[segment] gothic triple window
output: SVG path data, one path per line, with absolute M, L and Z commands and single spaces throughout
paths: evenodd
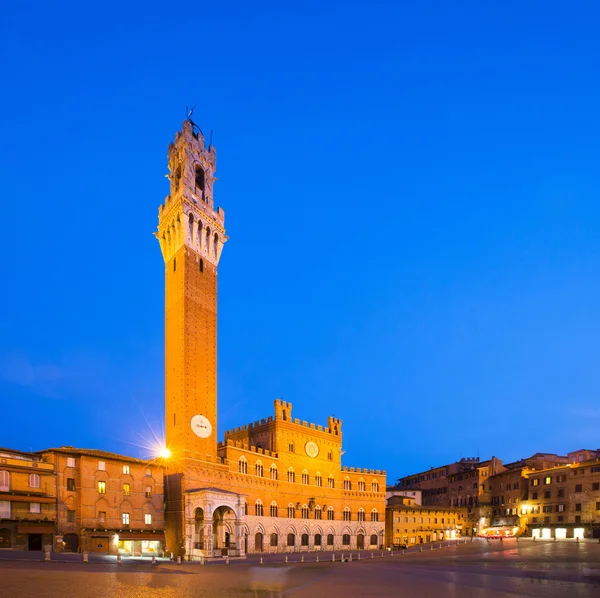
M 307 505 L 303 505 L 302 508 L 302 518 L 304 519 L 308 519 L 309 517 L 309 509 Z
M 273 517 L 278 517 L 278 508 L 277 503 L 273 501 L 270 506 L 270 516 Z
M 248 473 L 248 464 L 246 458 L 242 456 L 239 460 L 238 463 L 238 469 L 239 473 L 246 474 Z
M 278 470 L 275 464 L 272 464 L 270 468 L 270 475 L 271 479 L 276 480 L 278 479 Z
M 260 499 L 256 501 L 255 506 L 255 515 L 258 516 L 263 516 L 264 514 L 264 507 Z
M 287 508 L 287 514 L 288 518 L 294 518 L 295 516 L 295 509 L 293 504 L 291 503 L 290 503 Z
M 343 511 L 343 520 L 346 521 L 351 521 L 351 511 L 349 507 L 345 507 Z
M 265 476 L 264 475 L 264 471 L 262 463 L 259 461 L 258 461 L 255 466 L 255 468 L 256 476 L 261 477 Z

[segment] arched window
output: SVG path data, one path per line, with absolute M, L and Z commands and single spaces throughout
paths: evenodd
M 377 522 L 379 521 L 377 508 L 376 510 L 374 507 L 371 512 L 371 521 L 373 522 Z
M 374 480 L 372 483 L 372 491 L 375 492 L 379 492 L 379 484 L 378 482 Z
M 288 482 L 294 483 L 295 481 L 295 473 L 293 469 L 293 468 L 290 467 L 287 473 Z
M 278 470 L 276 465 L 274 464 L 272 464 L 270 468 L 270 475 L 271 479 L 276 480 L 278 479 Z
M 342 537 L 342 545 L 346 546 L 350 546 L 350 535 L 348 534 L 344 534 Z
M 309 538 L 308 534 L 304 533 L 301 536 L 301 546 L 309 547 Z
M 203 272 L 204 268 L 203 261 L 202 257 L 199 261 L 199 271 L 202 272 Z
M 351 521 L 351 511 L 349 507 L 345 507 L 343 511 L 343 520 L 346 521 Z
M 215 233 L 214 238 L 214 255 L 216 259 L 218 255 L 218 234 Z
M 358 517 L 358 521 L 360 522 L 364 522 L 365 520 L 365 512 L 363 508 L 359 508 L 357 515 Z
M 244 514 L 247 516 L 249 513 L 248 503 L 246 501 L 244 504 Z
M 238 465 L 238 469 L 239 473 L 247 474 L 248 470 L 248 466 L 246 458 L 243 456 L 239 458 Z
M 188 218 L 188 224 L 189 240 L 191 245 L 193 245 L 194 239 L 193 235 L 194 231 L 194 222 L 193 215 L 190 211 Z
M 273 517 L 278 517 L 278 507 L 276 502 L 274 501 L 273 501 L 270 506 L 270 516 Z
M 271 533 L 270 538 L 270 546 L 273 547 L 277 547 L 278 545 L 278 535 L 275 533 Z
M 175 273 L 176 269 L 176 257 L 174 257 L 173 260 L 173 270 Z
M 204 170 L 201 165 L 196 165 L 195 170 L 195 178 L 196 194 L 201 196 L 202 200 L 205 201 L 205 174 Z
M 287 538 L 287 546 L 290 547 L 294 547 L 295 545 L 295 534 L 291 533 L 288 533 Z
M 205 248 L 207 256 L 210 255 L 210 246 L 211 232 L 209 227 L 207 227 L 206 230 L 206 235 Z
M 351 482 L 349 478 L 347 476 L 344 481 L 344 490 L 351 490 Z
M 315 478 L 315 485 L 319 487 L 322 487 L 322 477 L 319 471 L 316 475 Z
M 314 512 L 314 518 L 318 520 L 321 520 L 322 518 L 322 511 L 320 506 L 316 506 Z
M 40 476 L 37 474 L 30 474 L 29 477 L 29 487 L 34 488 L 40 488 Z
M 304 470 L 302 474 L 302 484 L 304 484 L 308 485 L 309 483 L 309 475 L 307 470 Z
M 175 190 L 176 192 L 179 188 L 181 179 L 181 165 L 178 165 L 175 171 L 174 180 L 174 184 Z
M 309 517 L 309 509 L 307 505 L 304 505 L 303 504 L 301 514 L 302 512 L 302 518 L 304 519 L 308 519 Z
M 291 503 L 290 503 L 287 508 L 287 514 L 288 518 L 294 518 L 295 516 L 295 509 L 293 504 Z
M 260 499 L 258 499 L 255 503 L 255 515 L 258 516 L 263 516 L 264 514 L 264 507 Z
M 197 235 L 198 245 L 198 249 L 202 251 L 203 243 L 203 231 L 202 222 L 198 221 Z
M 10 473 L 7 471 L 0 471 L 0 491 L 9 491 L 10 489 Z
M 256 476 L 261 477 L 265 476 L 264 475 L 263 465 L 262 465 L 261 461 L 257 461 L 255 465 L 255 470 Z
M 329 546 L 333 546 L 334 544 L 334 535 L 332 534 L 328 534 L 327 537 L 327 545 Z
M 358 490 L 361 491 L 366 491 L 366 485 L 363 479 L 361 478 L 358 482 Z
M 334 479 L 332 474 L 330 474 L 328 478 L 328 487 L 330 488 L 334 488 L 335 486 L 335 484 Z
M 327 512 L 327 519 L 330 520 L 334 520 L 334 510 L 332 506 L 329 506 Z
M 376 534 L 372 534 L 370 537 L 370 545 L 372 546 L 376 546 L 378 538 Z
M 314 545 L 317 546 L 321 546 L 322 542 L 322 538 L 321 534 L 317 533 L 314 538 Z

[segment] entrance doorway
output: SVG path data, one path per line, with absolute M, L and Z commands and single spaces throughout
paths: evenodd
M 357 537 L 357 549 L 364 549 L 364 534 L 358 534 Z
M 79 543 L 79 539 L 77 534 L 73 533 L 69 533 L 64 535 L 63 541 L 64 543 L 64 551 L 69 552 L 78 552 Z
M 28 551 L 42 551 L 42 534 L 28 534 Z

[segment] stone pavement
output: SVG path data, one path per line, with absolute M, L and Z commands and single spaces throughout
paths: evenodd
M 177 564 L 166 560 L 153 567 L 147 562 L 133 562 L 124 567 L 108 561 L 89 564 L 32 561 L 0 562 L 0 596 L 10 598 L 163 598 L 269 596 L 269 589 L 282 590 L 282 595 L 300 598 L 343 598 L 357 596 L 400 596 L 408 598 L 510 598 L 523 596 L 545 598 L 597 598 L 600 594 L 600 544 L 590 543 L 512 541 L 496 542 L 477 541 L 466 544 L 456 544 L 439 549 L 390 554 L 357 560 L 355 551 L 351 562 L 309 562 L 299 563 L 300 556 L 296 552 L 294 562 L 257 564 L 240 561 L 226 565 L 203 566 L 198 563 Z

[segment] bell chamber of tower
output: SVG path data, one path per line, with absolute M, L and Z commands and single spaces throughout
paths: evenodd
M 214 206 L 213 187 L 215 181 L 216 151 L 212 145 L 206 146 L 202 132 L 189 118 L 168 148 L 170 193 L 159 210 L 158 238 L 165 264 L 165 395 L 166 441 L 175 462 L 187 458 L 212 460 L 216 458 L 217 446 L 217 268 L 223 246 L 227 239 L 224 226 L 224 211 Z

